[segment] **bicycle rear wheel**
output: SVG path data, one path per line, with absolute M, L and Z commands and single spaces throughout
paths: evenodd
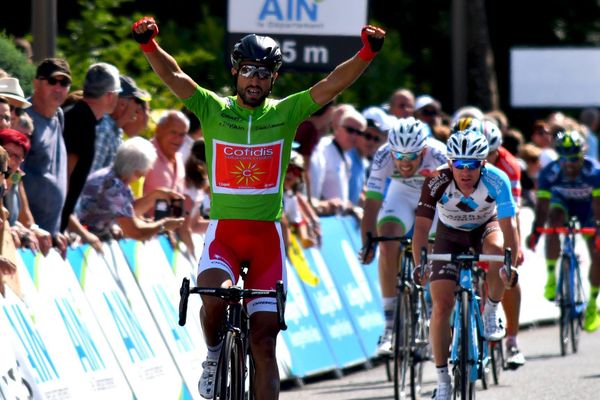
M 398 297 L 397 302 L 394 323 L 393 360 L 394 358 L 394 395 L 396 400 L 402 399 L 406 394 L 407 373 L 410 360 L 411 341 L 410 334 L 410 328 L 412 325 L 412 314 L 410 297 L 410 293 L 401 292 Z
M 570 316 L 572 308 L 571 297 L 572 299 L 569 281 L 569 261 L 568 257 L 563 256 L 561 263 L 559 280 L 560 284 L 559 305 L 560 309 L 559 324 L 560 346 L 561 356 L 565 356 L 567 354 L 569 338 L 570 322 L 571 318 Z
M 240 339 L 233 331 L 228 331 L 225 336 L 222 346 L 221 352 L 217 368 L 215 383 L 215 400 L 244 400 L 244 362 L 245 353 Z

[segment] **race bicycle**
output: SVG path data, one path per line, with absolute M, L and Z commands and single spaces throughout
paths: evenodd
M 559 320 L 560 349 L 562 357 L 567 354 L 569 342 L 573 353 L 577 354 L 580 334 L 583 324 L 584 313 L 586 302 L 586 295 L 583 287 L 579 259 L 575 252 L 575 238 L 576 234 L 592 235 L 596 233 L 596 228 L 589 227 L 577 228 L 577 218 L 571 218 L 566 227 L 538 227 L 536 232 L 548 234 L 563 234 L 557 293 L 555 300 L 560 309 Z
M 287 329 L 284 317 L 285 297 L 283 281 L 278 281 L 274 290 L 244 289 L 235 285 L 228 288 L 210 288 L 196 287 L 190 288 L 190 282 L 189 278 L 184 278 L 180 290 L 179 317 L 179 325 L 183 326 L 186 322 L 188 299 L 190 294 L 196 294 L 222 298 L 226 303 L 226 317 L 223 322 L 222 333 L 222 347 L 218 361 L 215 379 L 215 400 L 254 400 L 254 366 L 250 346 L 250 318 L 241 300 L 259 297 L 270 297 L 276 299 L 279 326 L 282 331 Z M 246 391 L 246 381 L 248 381 L 248 388 Z
M 456 265 L 459 271 L 459 276 L 455 293 L 456 297 L 452 320 L 452 340 L 450 356 L 450 361 L 453 365 L 454 389 L 454 399 L 474 399 L 476 391 L 475 387 L 477 379 L 482 379 L 483 385 L 487 389 L 487 379 L 486 375 L 490 361 L 488 353 L 489 347 L 488 342 L 484 336 L 484 329 L 479 296 L 476 290 L 478 269 L 477 262 L 503 262 L 510 282 L 511 264 L 511 249 L 506 249 L 504 255 L 488 255 L 473 253 L 447 254 L 427 254 L 426 248 L 421 248 L 421 273 L 423 274 L 429 261 L 445 261 Z
M 429 315 L 424 288 L 413 281 L 412 276 L 414 264 L 412 252 L 412 240 L 407 237 L 399 237 L 373 236 L 369 231 L 366 235 L 365 247 L 369 252 L 376 243 L 386 241 L 398 241 L 400 248 L 398 263 L 398 271 L 396 285 L 397 293 L 392 338 L 392 352 L 391 359 L 386 359 L 386 365 L 389 377 L 391 378 L 390 368 L 393 361 L 394 400 L 404 399 L 407 394 L 407 388 L 410 388 L 410 398 L 415 400 L 420 392 L 422 384 L 424 362 L 430 358 L 428 345 L 429 327 Z

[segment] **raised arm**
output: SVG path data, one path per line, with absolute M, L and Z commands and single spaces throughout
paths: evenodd
M 363 28 L 361 34 L 361 39 L 363 43 L 363 47 L 356 55 L 340 64 L 326 77 L 313 86 L 310 90 L 311 95 L 314 101 L 321 105 L 325 105 L 349 86 L 363 73 L 382 46 L 384 41 L 385 33 L 383 29 L 369 25 Z
M 158 26 L 152 17 L 144 17 L 132 25 L 132 34 L 135 40 L 140 43 L 140 47 L 154 71 L 176 96 L 181 99 L 185 99 L 192 96 L 196 88 L 197 84 L 186 74 L 181 69 L 174 58 L 159 46 L 154 39 L 157 35 L 159 31 Z

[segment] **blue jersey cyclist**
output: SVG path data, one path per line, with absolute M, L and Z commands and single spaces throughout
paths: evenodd
M 447 143 L 448 165 L 438 169 L 437 173 L 425 180 L 417 208 L 413 239 L 413 248 L 418 249 L 427 246 L 427 237 L 437 211 L 438 220 L 433 253 L 462 253 L 472 248 L 478 253 L 503 255 L 505 247 L 513 249 L 513 265 L 515 265 L 519 247 L 516 223 L 516 205 L 511 195 L 510 183 L 505 173 L 486 163 L 488 144 L 484 135 L 474 129 L 468 129 L 452 133 Z M 430 335 L 434 360 L 437 368 L 438 384 L 433 398 L 446 400 L 451 398 L 452 388 L 447 365 L 451 340 L 450 333 L 450 316 L 453 308 L 458 274 L 456 266 L 442 262 L 433 262 L 429 276 L 432 301 L 432 311 L 430 323 Z M 506 287 L 510 286 L 504 270 L 499 263 L 490 263 L 486 279 L 489 292 L 483 315 L 484 323 L 484 334 L 488 340 L 499 340 L 506 334 L 498 318 L 497 308 Z M 415 265 L 420 265 L 420 251 L 414 251 Z M 420 274 L 416 273 L 414 277 L 420 281 Z M 517 282 L 515 272 L 512 283 Z
M 278 279 L 285 281 L 285 249 L 280 223 L 285 172 L 288 166 L 293 138 L 299 124 L 354 82 L 368 66 L 382 46 L 385 34 L 381 28 L 366 25 L 361 32 L 363 47 L 356 55 L 338 65 L 329 75 L 309 89 L 278 100 L 268 98 L 279 72 L 282 61 L 282 52 L 273 38 L 251 34 L 244 37 L 233 47 L 231 72 L 235 85 L 235 96 L 222 96 L 201 87 L 182 71 L 175 59 L 159 46 L 154 39 L 159 29 L 153 18 L 143 17 L 132 26 L 133 34 L 155 72 L 171 90 L 201 120 L 206 146 L 207 165 L 211 196 L 210 221 L 199 266 L 197 285 L 204 287 L 226 287 L 238 282 L 241 262 L 251 264 L 244 283 L 248 287 L 273 290 Z M 255 369 L 253 397 L 263 400 L 276 399 L 279 394 L 279 376 L 275 353 L 276 340 L 279 329 L 275 304 L 269 299 L 256 299 L 247 303 L 251 325 L 250 343 Z M 225 303 L 218 298 L 204 297 L 200 316 L 208 352 L 199 386 L 200 396 L 213 399 L 216 367 L 221 345 L 219 331 L 224 317 Z
M 576 130 L 562 130 L 556 133 L 555 146 L 559 159 L 548 164 L 539 174 L 535 218 L 531 235 L 527 239 L 527 246 L 534 251 L 540 236 L 536 229 L 547 224 L 551 227 L 563 227 L 570 218 L 575 216 L 583 227 L 598 227 L 600 219 L 600 164 L 595 160 L 584 156 L 585 141 L 581 133 Z M 589 277 L 591 293 L 585 313 L 584 329 L 589 332 L 595 331 L 600 325 L 600 319 L 596 302 L 600 286 L 600 252 L 597 248 L 599 232 L 595 237 L 590 237 L 587 241 L 592 260 Z M 543 295 L 549 300 L 554 300 L 556 292 L 556 275 L 555 268 L 560 252 L 560 240 L 558 234 L 547 234 L 546 239 L 546 251 L 547 279 Z

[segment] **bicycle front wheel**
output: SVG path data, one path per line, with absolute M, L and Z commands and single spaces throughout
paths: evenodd
M 560 346 L 561 356 L 565 356 L 567 354 L 569 338 L 569 334 L 572 305 L 572 297 L 569 279 L 569 273 L 570 261 L 568 257 L 563 256 L 561 262 L 559 280 L 560 284 L 559 305 L 560 309 L 559 324 Z
M 583 324 L 584 312 L 586 303 L 579 264 L 575 258 L 574 262 L 573 277 L 573 303 L 572 314 L 570 323 L 572 352 L 577 354 L 580 335 Z
M 413 343 L 414 347 L 410 365 L 410 381 L 411 399 L 416 400 L 421 392 L 424 366 L 425 362 L 430 358 L 429 349 L 429 322 L 427 305 L 423 289 L 414 292 L 414 303 L 412 332 Z
M 464 290 L 461 294 L 460 309 L 461 316 L 460 321 L 460 335 L 458 355 L 458 366 L 454 369 L 455 389 L 455 399 L 458 398 L 462 400 L 470 400 L 475 398 L 475 383 L 470 381 L 470 371 L 472 367 L 469 361 L 469 339 L 470 333 L 469 302 L 468 293 Z
M 215 400 L 243 400 L 245 392 L 244 387 L 244 361 L 245 353 L 240 339 L 233 331 L 228 331 L 225 335 L 217 368 L 215 383 Z
M 394 337 L 393 348 L 394 370 L 394 394 L 396 400 L 402 399 L 405 395 L 407 374 L 410 358 L 410 350 L 411 346 L 410 329 L 412 325 L 412 312 L 411 307 L 410 294 L 406 292 L 401 292 L 398 297 L 394 322 Z

